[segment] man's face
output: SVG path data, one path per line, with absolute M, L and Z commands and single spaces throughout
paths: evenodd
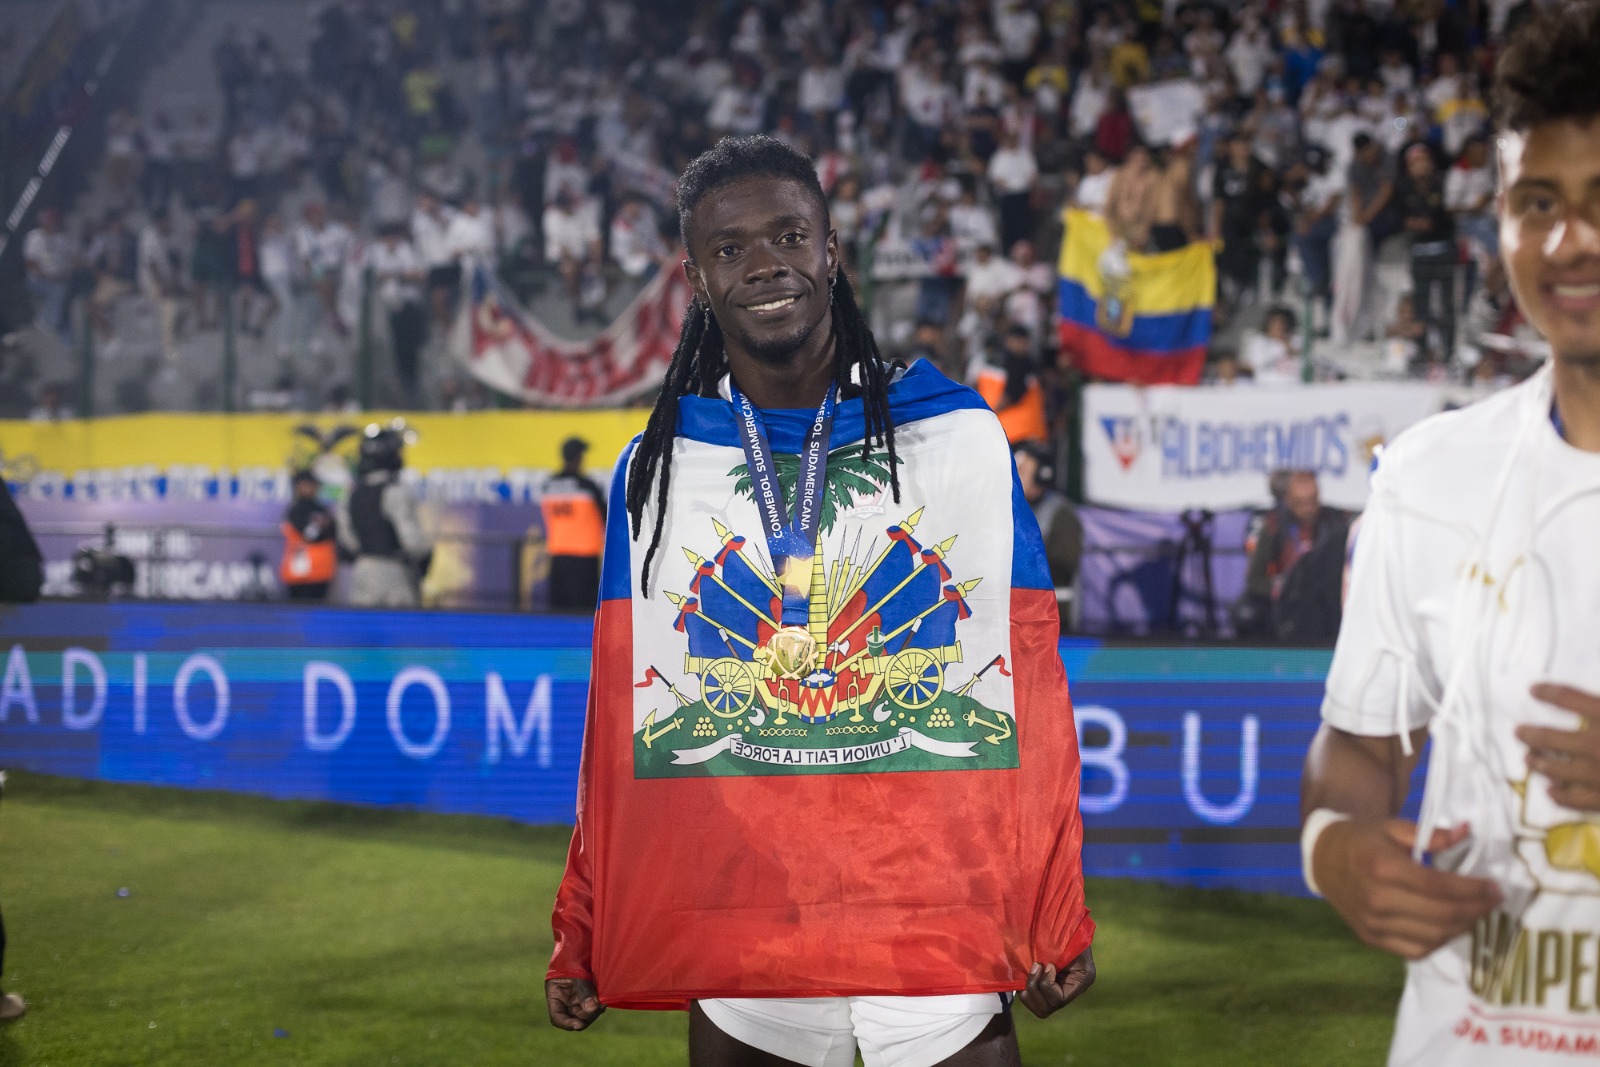
M 1319 491 L 1315 477 L 1307 474 L 1297 474 L 1290 482 L 1285 498 L 1285 506 L 1300 522 L 1309 523 L 1314 520 L 1320 505 Z
M 751 177 L 717 189 L 700 201 L 689 222 L 686 273 L 700 300 L 709 306 L 730 347 L 737 347 L 761 362 L 786 365 L 829 317 L 831 280 L 837 265 L 837 243 L 822 204 L 800 183 L 786 178 Z
M 1525 133 L 1504 133 L 1500 140 L 1502 187 L 1498 202 L 1501 253 L 1518 306 L 1552 347 L 1556 359 L 1600 367 L 1600 121 L 1559 120 L 1540 124 Z

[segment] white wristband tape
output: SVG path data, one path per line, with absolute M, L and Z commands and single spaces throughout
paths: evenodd
M 1301 836 L 1302 871 L 1305 883 L 1312 894 L 1319 897 L 1323 895 L 1314 878 L 1312 867 L 1312 859 L 1317 841 L 1327 828 L 1338 823 L 1352 820 L 1352 815 L 1327 808 L 1318 808 L 1309 813 L 1304 821 Z

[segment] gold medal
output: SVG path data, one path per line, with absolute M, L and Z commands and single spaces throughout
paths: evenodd
M 793 625 L 781 628 L 770 636 L 764 649 L 769 667 L 778 678 L 797 680 L 804 678 L 816 669 L 818 657 L 817 641 L 804 626 Z

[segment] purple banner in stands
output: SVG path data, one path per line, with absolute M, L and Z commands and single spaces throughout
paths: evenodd
M 282 599 L 285 595 L 277 573 L 284 545 L 280 526 L 286 507 L 274 502 L 236 500 L 194 501 L 56 500 L 24 498 L 17 502 L 34 532 L 46 562 L 45 596 L 72 597 L 83 593 L 74 579 L 74 556 L 82 548 L 108 548 L 133 563 L 134 583 L 117 594 L 140 599 L 217 601 Z M 436 538 L 434 564 L 423 592 L 432 607 L 529 609 L 547 604 L 547 563 L 540 510 L 532 504 L 422 504 L 422 523 Z M 343 602 L 343 585 L 336 579 L 330 600 Z

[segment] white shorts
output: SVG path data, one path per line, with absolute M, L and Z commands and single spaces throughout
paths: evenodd
M 858 1043 L 865 1067 L 931 1067 L 969 1045 L 1009 1002 L 1001 993 L 917 997 L 899 996 L 716 999 L 697 1002 L 716 1027 L 740 1042 L 809 1067 L 852 1067 Z

